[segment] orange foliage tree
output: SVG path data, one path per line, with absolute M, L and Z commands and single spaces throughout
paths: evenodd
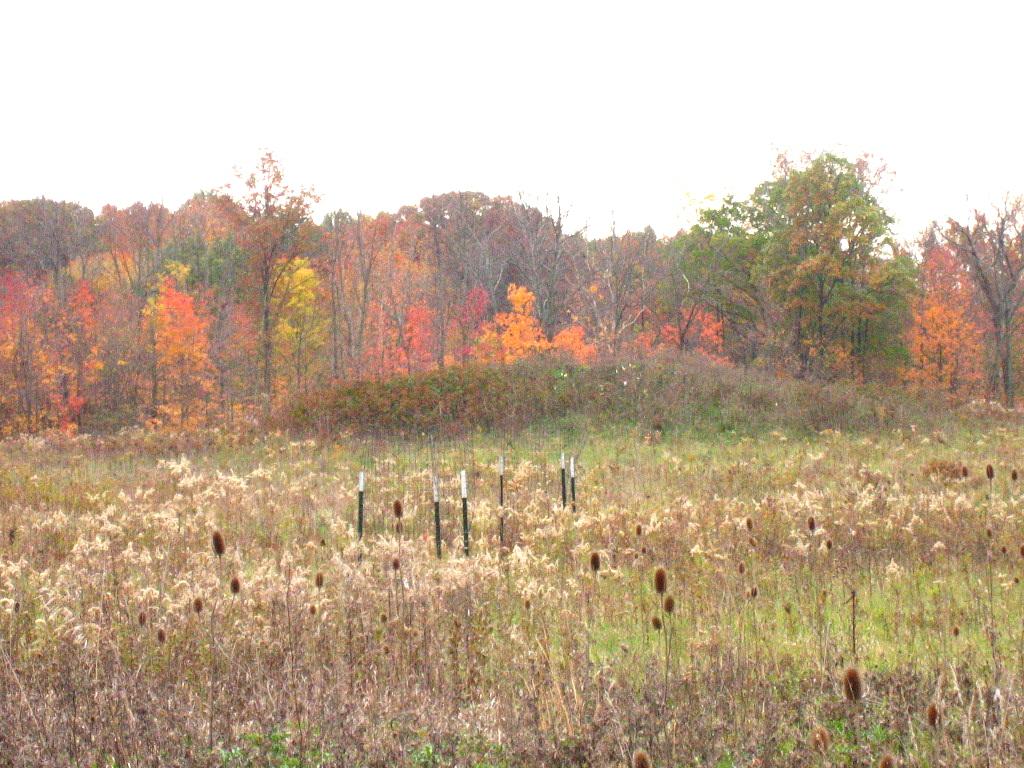
M 507 295 L 511 311 L 496 313 L 492 320 L 484 324 L 476 341 L 475 354 L 477 359 L 493 362 L 513 362 L 545 351 L 556 350 L 571 354 L 580 361 L 591 361 L 596 355 L 596 347 L 586 342 L 584 329 L 578 325 L 573 325 L 561 331 L 549 342 L 535 314 L 535 296 L 528 288 L 514 284 L 508 284 Z
M 916 385 L 944 390 L 952 394 L 973 395 L 980 387 L 985 376 L 982 355 L 984 336 L 982 329 L 972 316 L 973 294 L 969 275 L 947 247 L 932 241 L 925 244 L 921 268 L 922 294 L 915 303 L 908 341 L 911 363 L 905 375 L 906 380 Z
M 158 372 L 168 392 L 168 399 L 177 410 L 180 423 L 187 425 L 196 403 L 206 399 L 213 390 L 213 366 L 210 359 L 210 343 L 209 336 L 210 318 L 202 307 L 198 306 L 194 297 L 178 289 L 175 278 L 168 276 L 161 281 L 158 293 L 145 312 L 147 319 L 152 323 Z

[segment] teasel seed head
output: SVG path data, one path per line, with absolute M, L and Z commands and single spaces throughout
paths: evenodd
M 157 628 L 156 636 L 158 643 L 162 644 L 166 642 L 166 631 L 162 628 Z
M 642 536 L 643 530 L 642 525 L 638 523 L 635 527 L 635 535 L 638 537 Z
M 881 759 L 879 763 L 879 768 L 896 768 L 897 763 L 895 758 L 891 753 L 886 753 Z
M 392 560 L 391 563 L 392 570 L 396 572 L 400 569 L 401 565 L 399 557 L 395 556 Z
M 322 589 L 324 585 L 324 574 L 321 572 L 317 572 L 315 576 L 315 585 L 318 589 Z
M 826 549 L 826 550 L 831 551 L 833 547 L 833 543 L 831 539 L 827 539 L 825 543 Z
M 752 531 L 753 529 L 753 523 L 752 518 L 748 517 L 747 517 L 745 523 L 748 531 Z
M 992 539 L 993 537 L 993 532 L 991 528 L 989 527 L 990 528 L 986 528 L 986 534 L 987 538 Z
M 994 480 L 994 467 L 989 463 L 986 467 L 986 476 L 989 481 Z
M 662 628 L 662 622 L 660 616 L 654 615 L 651 620 L 652 626 L 656 631 L 660 631 Z
M 317 612 L 317 606 L 314 604 L 310 604 L 308 609 L 311 616 L 315 616 Z
M 665 595 L 663 602 L 663 607 L 664 611 L 668 614 L 673 614 L 675 606 L 675 601 L 673 595 Z
M 815 519 L 813 516 L 809 516 L 807 520 L 807 526 L 809 530 L 813 534 L 816 530 L 817 525 Z
M 738 566 L 738 571 L 740 575 L 744 575 L 746 568 L 745 569 L 745 564 L 744 562 L 740 562 Z
M 825 755 L 831 747 L 832 739 L 830 732 L 824 727 L 820 725 L 816 725 L 813 730 L 811 740 L 813 748 L 818 752 Z
M 654 584 L 656 592 L 660 595 L 666 594 L 667 586 L 667 580 L 668 576 L 665 567 L 658 567 L 655 572 L 654 577 Z
M 225 541 L 223 535 L 219 530 L 215 530 L 212 535 L 212 547 L 215 554 L 218 558 L 222 557 L 225 552 Z
M 647 752 L 641 749 L 634 752 L 632 760 L 632 768 L 652 768 L 652 764 L 651 759 Z
M 958 637 L 960 633 L 960 629 L 959 626 L 954 626 L 952 630 L 952 633 L 954 637 Z
M 756 598 L 759 594 L 757 585 L 753 585 L 750 589 L 750 598 Z
M 196 614 L 200 614 L 202 611 L 204 606 L 203 601 L 201 597 L 196 597 L 193 601 L 192 606 L 193 610 Z
M 1017 482 L 1019 477 L 1018 470 L 1014 468 L 1011 472 L 1011 479 L 1013 482 Z
M 969 475 L 969 471 L 967 466 L 965 464 L 962 468 L 961 472 L 962 478 L 966 479 Z
M 929 726 L 934 729 L 938 726 L 940 717 L 939 709 L 934 702 L 929 704 L 927 711 L 927 721 Z
M 850 667 L 845 670 L 843 678 L 843 686 L 844 694 L 847 700 L 853 702 L 859 701 L 863 696 L 863 682 L 862 677 L 858 669 L 854 667 Z
M 146 627 L 147 617 L 145 611 L 141 611 L 138 615 L 138 622 L 140 627 Z
M 601 563 L 600 554 L 595 551 L 590 554 L 590 567 L 592 571 L 596 574 L 600 569 Z
M 396 499 L 393 504 L 393 513 L 395 518 L 401 519 L 403 514 L 403 506 L 401 500 Z
M 240 593 L 241 585 L 240 579 L 237 575 L 233 576 L 230 582 L 230 590 L 233 595 L 236 595 Z

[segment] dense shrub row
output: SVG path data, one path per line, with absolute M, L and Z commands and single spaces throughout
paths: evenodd
M 673 355 L 636 361 L 603 362 L 586 366 L 553 357 L 527 360 L 510 365 L 464 365 L 378 381 L 358 381 L 333 386 L 292 404 L 282 418 L 284 426 L 328 432 L 415 434 L 423 433 L 458 434 L 474 430 L 513 430 L 542 422 L 563 419 L 601 423 L 634 423 L 649 429 L 668 426 L 715 432 L 727 431 L 752 432 L 774 429 L 813 431 L 828 429 L 851 431 L 899 427 L 932 428 L 949 410 L 936 400 L 913 398 L 901 389 L 836 384 L 780 378 L 767 372 L 720 365 L 698 355 Z

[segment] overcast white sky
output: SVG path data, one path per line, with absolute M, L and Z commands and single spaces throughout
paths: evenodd
M 890 170 L 883 197 L 903 237 L 912 237 L 930 221 L 997 203 L 1008 193 L 1024 193 L 1024 150 L 1021 143 L 1024 12 L 996 3 L 795 3 L 484 2 L 334 3 L 136 2 L 6 3 L 0 34 L 0 199 L 42 196 L 78 201 L 98 210 L 105 202 L 159 201 L 174 208 L 196 191 L 220 186 L 255 163 L 263 148 L 274 150 L 293 184 L 314 185 L 323 199 L 319 210 L 388 211 L 431 194 L 459 189 L 513 195 L 570 209 L 572 223 L 602 235 L 614 220 L 620 230 L 651 224 L 660 235 L 676 231 L 708 195 L 744 194 L 771 173 L 776 154 L 834 150 L 852 157 L 867 152 L 883 160 Z

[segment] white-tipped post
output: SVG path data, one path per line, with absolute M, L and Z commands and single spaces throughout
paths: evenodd
M 360 470 L 358 478 L 358 492 L 365 492 L 365 473 Z

